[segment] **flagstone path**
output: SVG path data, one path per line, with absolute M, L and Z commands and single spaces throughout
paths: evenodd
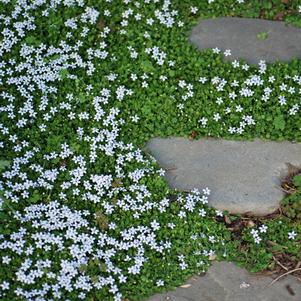
M 175 188 L 185 191 L 197 188 L 209 187 L 211 194 L 208 202 L 219 210 L 227 210 L 233 213 L 250 213 L 256 215 L 264 215 L 274 212 L 279 207 L 279 203 L 284 196 L 280 186 L 281 177 L 286 174 L 287 169 L 286 162 L 297 166 L 301 164 L 301 143 L 281 142 L 271 142 L 259 140 L 249 141 L 232 141 L 220 139 L 204 139 L 193 141 L 183 138 L 170 138 L 166 139 L 156 138 L 149 141 L 147 148 L 166 172 L 165 176 L 171 188 Z
M 301 301 L 301 282 L 294 277 L 289 275 L 282 278 L 269 287 L 269 284 L 274 280 L 270 277 L 262 276 L 258 276 L 249 273 L 244 269 L 239 268 L 232 263 L 220 262 L 215 262 L 204 276 L 195 276 L 188 280 L 185 284 L 173 291 L 166 293 L 154 295 L 147 301 L 235 301 Z
M 271 213 L 279 207 L 279 203 L 283 197 L 283 193 L 280 188 L 281 177 L 285 175 L 287 170 L 286 162 L 301 167 L 301 143 L 281 142 L 269 142 L 260 140 L 248 141 L 229 141 L 221 139 L 202 139 L 194 142 L 184 138 L 170 138 L 166 139 L 154 138 L 149 141 L 146 148 L 154 157 L 166 172 L 165 176 L 171 188 L 188 191 L 196 187 L 201 189 L 208 186 L 212 192 L 209 203 L 220 210 L 227 210 L 233 213 L 250 213 L 256 215 L 263 215 Z M 270 63 L 277 61 L 288 61 L 294 58 L 301 58 L 301 29 L 288 25 L 283 22 L 252 19 L 226 17 L 214 19 L 203 20 L 191 31 L 190 41 L 200 49 L 205 49 L 218 47 L 223 51 L 230 49 L 232 54 L 228 59 L 243 59 L 252 64 L 265 60 Z M 297 301 L 301 301 L 301 282 L 294 277 L 289 275 L 269 286 L 273 279 L 266 276 L 258 276 L 249 273 L 244 269 L 237 267 L 233 263 L 215 262 L 204 276 L 194 276 L 185 284 L 173 291 L 153 296 L 147 301 Z
M 257 63 L 261 60 L 265 60 L 270 63 L 277 60 L 284 61 L 288 61 L 292 59 L 301 57 L 301 28 L 297 28 L 279 21 L 271 21 L 259 19 L 253 19 L 233 17 L 224 17 L 220 18 L 202 20 L 192 31 L 189 40 L 200 49 L 205 49 L 218 47 L 222 50 L 230 49 L 232 55 L 226 58 L 231 60 L 238 59 L 244 59 L 249 63 Z

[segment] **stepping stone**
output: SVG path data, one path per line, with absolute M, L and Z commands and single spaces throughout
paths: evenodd
M 290 275 L 283 278 L 276 282 L 271 286 L 267 286 L 274 280 L 270 277 L 257 275 L 248 273 L 245 269 L 239 268 L 232 263 L 220 262 L 215 262 L 209 269 L 205 276 L 196 276 L 188 280 L 183 288 L 179 287 L 175 290 L 167 293 L 159 294 L 153 296 L 147 300 L 150 301 L 209 301 L 293 301 L 300 301 L 301 291 L 301 286 L 299 281 L 294 277 Z
M 209 19 L 201 21 L 192 31 L 189 40 L 200 49 L 205 49 L 218 47 L 222 50 L 230 49 L 232 55 L 225 58 L 232 60 L 237 59 L 244 59 L 251 64 L 257 64 L 260 60 L 264 60 L 269 63 L 275 62 L 276 60 L 283 61 L 289 61 L 293 58 L 301 58 L 301 29 L 292 26 L 279 21 L 271 21 L 259 19 L 253 19 L 233 17 L 223 17 L 221 18 Z
M 301 166 L 301 143 L 281 142 L 269 142 L 260 140 L 248 141 L 233 141 L 211 138 L 192 141 L 185 138 L 154 138 L 149 141 L 146 148 L 166 172 L 165 177 L 170 187 L 185 191 L 195 188 L 202 189 L 207 186 L 211 191 L 208 203 L 220 210 L 227 210 L 232 213 L 248 213 L 256 215 L 263 215 L 272 213 L 277 209 L 284 195 L 280 188 L 281 178 L 287 171 L 286 163 L 290 163 L 296 166 Z

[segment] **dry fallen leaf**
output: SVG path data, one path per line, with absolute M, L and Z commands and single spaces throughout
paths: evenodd
M 282 11 L 282 12 L 277 13 L 274 17 L 273 19 L 277 21 L 282 21 L 285 15 L 285 12 Z
M 189 140 L 194 140 L 195 139 L 197 135 L 196 131 L 192 130 L 190 137 L 189 135 Z
M 185 284 L 180 286 L 182 288 L 187 288 L 191 287 L 191 284 Z
M 247 223 L 247 225 L 250 229 L 251 228 L 255 226 L 255 223 L 251 220 L 250 219 Z
M 209 258 L 210 261 L 212 261 L 216 259 L 217 257 L 215 254 L 214 255 L 210 255 Z
M 224 218 L 226 224 L 231 224 L 232 223 L 229 217 L 230 216 L 225 215 Z

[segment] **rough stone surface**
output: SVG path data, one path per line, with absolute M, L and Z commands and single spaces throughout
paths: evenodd
M 192 285 L 187 288 L 183 288 L 179 287 L 175 290 L 167 293 L 154 295 L 154 296 L 148 299 L 148 301 L 207 301 L 293 301 L 300 301 L 301 291 L 301 284 L 294 276 L 287 276 L 281 279 L 271 286 L 268 285 L 274 280 L 270 277 L 253 275 L 249 273 L 244 269 L 239 268 L 232 263 L 218 262 L 220 263 L 214 263 L 204 277 L 196 276 L 188 280 L 186 283 Z
M 189 40 L 200 49 L 205 49 L 218 47 L 222 50 L 231 49 L 232 56 L 226 58 L 231 60 L 238 59 L 244 59 L 249 63 L 256 64 L 262 59 L 270 63 L 277 60 L 284 61 L 288 61 L 293 58 L 301 58 L 301 29 L 291 26 L 279 21 L 272 21 L 257 19 L 252 19 L 232 17 L 223 17 L 221 18 L 202 20 L 192 31 Z M 259 39 L 257 35 L 263 32 L 268 34 L 266 40 Z
M 165 177 L 171 188 L 175 188 L 186 191 L 195 188 L 209 187 L 211 194 L 209 200 L 210 204 L 220 210 L 227 210 L 233 213 L 244 213 L 249 212 L 256 215 L 265 215 L 273 212 L 279 207 L 279 203 L 283 197 L 283 193 L 280 188 L 280 180 L 287 170 L 286 162 L 297 166 L 301 165 L 301 143 L 279 142 L 268 142 L 260 140 L 248 141 L 232 141 L 220 139 L 203 139 L 194 141 L 184 138 L 154 138 L 149 141 L 146 148 L 166 171 Z

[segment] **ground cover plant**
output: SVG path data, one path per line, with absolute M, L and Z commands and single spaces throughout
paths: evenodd
M 176 286 L 193 273 L 205 272 L 213 259 L 236 260 L 256 270 L 268 268 L 273 260 L 273 251 L 268 248 L 268 240 L 283 247 L 283 254 L 294 256 L 294 261 L 300 260 L 300 226 L 292 212 L 299 216 L 291 198 L 298 198 L 299 192 L 288 198 L 284 206 L 287 210 L 279 228 L 279 219 L 273 219 L 269 222 L 255 222 L 241 232 L 240 239 L 248 247 L 238 248 L 237 232 L 229 229 L 237 218 L 208 207 L 209 188 L 194 190 L 188 194 L 170 190 L 162 177 L 164 172 L 151 157 L 141 150 L 148 139 L 155 136 L 189 136 L 194 139 L 205 136 L 222 137 L 233 139 L 251 139 L 257 137 L 276 140 L 301 141 L 300 95 L 301 91 L 300 60 L 269 65 L 262 61 L 258 66 L 251 66 L 242 61 L 223 62 L 223 57 L 231 54 L 230 50 L 221 51 L 217 49 L 200 52 L 187 42 L 187 35 L 192 26 L 201 18 L 216 16 L 240 16 L 279 19 L 298 25 L 301 19 L 301 1 L 194 0 L 178 1 L 145 0 L 141 1 L 95 0 L 0 0 L 0 28 L 1 32 L 0 53 L 0 167 L 1 219 L 0 236 L 0 300 L 140 300 L 155 292 Z M 293 188 L 299 189 L 298 177 Z

